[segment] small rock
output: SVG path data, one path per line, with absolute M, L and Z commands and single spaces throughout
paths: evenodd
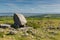
M 56 32 L 49 32 L 50 34 L 57 35 L 59 33 L 55 31 Z
M 12 30 L 8 32 L 10 33 L 8 34 L 12 35 L 17 34 L 17 31 L 14 31 Z
M 0 32 L 4 32 L 4 29 L 0 28 Z
M 25 37 L 29 35 L 28 33 L 23 33 L 22 36 L 26 36 Z
M 52 26 L 51 26 L 50 26 L 46 29 L 50 29 L 51 30 L 56 28 Z
M 16 31 L 16 29 L 14 28 L 10 28 L 10 30 L 12 30 Z
M 6 35 L 3 35 L 4 38 Z
M 57 29 L 60 29 L 60 27 L 57 27 Z

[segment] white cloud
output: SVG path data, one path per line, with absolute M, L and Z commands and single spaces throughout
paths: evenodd
M 60 4 L 57 4 L 57 3 L 52 3 L 52 4 L 45 1 L 35 1 L 35 2 L 34 1 L 30 1 L 32 4 L 28 4 L 28 3 L 27 4 L 24 4 L 22 3 L 22 4 L 14 3 L 14 2 L 24 2 L 25 0 L 16 0 L 16 1 L 12 1 L 12 4 L 10 0 L 10 3 L 5 3 L 3 4 L 4 6 L 8 6 L 8 11 L 11 11 L 11 12 L 23 12 L 26 13 L 27 12 L 27 13 L 41 13 L 41 12 L 60 12 Z M 4 12 L 6 12 L 3 10 Z M 32 2 L 33 2 L 33 3 Z M 45 4 L 44 3 L 45 3 Z M 0 11 L 1 11 L 1 10 Z M 7 12 L 7 11 L 6 11 Z

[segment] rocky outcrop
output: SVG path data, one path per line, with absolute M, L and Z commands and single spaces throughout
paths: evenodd
M 11 28 L 11 25 L 7 24 L 0 24 L 0 28 Z
M 23 27 L 27 22 L 25 18 L 22 14 L 14 14 L 14 26 L 19 27 Z

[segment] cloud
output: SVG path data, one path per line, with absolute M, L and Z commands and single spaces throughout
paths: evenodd
M 8 11 L 13 12 L 17 12 L 30 13 L 38 13 L 51 12 L 60 12 L 60 2 L 59 4 L 60 0 L 0 0 L 0 11 L 8 12 L 6 11 L 10 12 Z
M 0 12 L 3 12 L 1 11 L 6 12 L 21 12 L 22 9 L 15 4 L 11 3 L 5 3 L 1 5 L 0 6 L 0 7 L 3 6 L 1 10 L 0 8 Z
M 34 7 L 29 8 L 29 11 L 27 8 L 25 11 L 27 10 L 28 12 L 33 13 L 50 13 L 54 12 L 59 13 L 60 11 L 60 4 L 53 4 L 47 5 L 49 4 L 46 4 L 42 5 L 38 5 Z

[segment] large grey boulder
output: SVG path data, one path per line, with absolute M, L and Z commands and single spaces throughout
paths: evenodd
M 14 26 L 19 27 L 20 27 L 24 26 L 27 22 L 25 18 L 22 14 L 14 14 Z

